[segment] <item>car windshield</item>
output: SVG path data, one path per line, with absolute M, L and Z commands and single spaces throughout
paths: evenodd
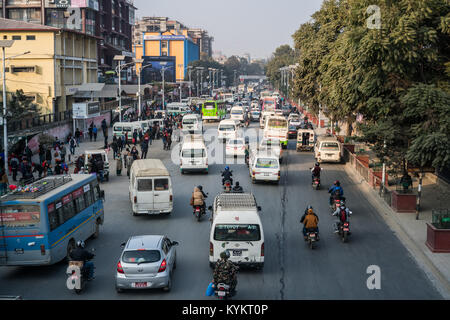
M 292 131 L 297 131 L 297 126 L 289 126 L 289 130 Z
M 5 227 L 20 227 L 39 226 L 40 220 L 40 209 L 39 205 L 7 205 L 1 207 L 0 216 L 2 223 Z
M 205 157 L 206 151 L 205 153 L 205 149 L 184 149 L 182 152 L 182 157 L 185 158 L 190 158 Z
M 253 224 L 220 224 L 216 225 L 214 233 L 214 240 L 219 241 L 257 241 L 261 240 L 260 228 L 259 225 Z
M 243 114 L 243 110 L 241 109 L 233 109 L 231 112 L 231 114 Z
M 192 119 L 183 119 L 183 124 L 195 124 L 197 122 L 196 119 L 190 118 Z
M 204 103 L 204 107 L 206 110 L 210 110 L 215 109 L 215 103 L 209 102 L 211 103 Z
M 270 158 L 258 158 L 256 164 L 256 168 L 265 168 L 278 169 L 278 162 L 276 159 Z
M 235 131 L 235 125 L 229 124 L 222 124 L 224 125 L 220 125 L 219 130 L 222 131 Z
M 122 257 L 122 261 L 126 263 L 136 264 L 147 263 L 152 263 L 157 262 L 161 259 L 161 255 L 159 251 L 157 250 L 134 250 L 130 251 L 126 251 L 124 252 Z
M 335 142 L 323 142 L 321 147 L 323 148 L 321 149 L 334 150 L 338 150 L 339 148 L 337 143 Z

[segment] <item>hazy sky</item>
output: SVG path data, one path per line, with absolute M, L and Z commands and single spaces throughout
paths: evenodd
M 178 21 L 189 27 L 199 27 L 205 29 L 214 37 L 213 50 L 219 51 L 228 56 L 235 54 L 240 55 L 248 53 L 254 58 L 267 58 L 279 45 L 286 44 L 293 45 L 292 35 L 302 23 L 307 22 L 312 14 L 320 8 L 322 0 L 134 0 L 135 5 L 138 9 L 136 14 L 138 18 L 145 16 L 165 16 Z

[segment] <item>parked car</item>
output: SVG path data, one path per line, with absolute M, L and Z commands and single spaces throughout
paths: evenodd
M 142 235 L 138 236 L 132 236 L 127 242 L 122 244 L 123 250 L 118 261 L 116 270 L 115 283 L 116 290 L 119 294 L 125 289 L 139 289 L 162 288 L 166 291 L 170 291 L 172 287 L 172 278 L 174 269 L 176 269 L 176 247 L 178 242 L 169 240 L 168 237 L 161 235 Z

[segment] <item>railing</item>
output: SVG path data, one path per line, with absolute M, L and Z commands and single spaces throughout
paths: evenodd
M 441 229 L 450 229 L 450 210 L 448 209 L 441 209 L 437 210 L 432 210 L 432 223 L 436 228 Z
M 9 120 L 7 124 L 9 133 L 13 133 L 18 131 L 25 130 L 45 125 L 59 122 L 63 122 L 72 120 L 72 111 L 70 110 L 61 112 L 42 115 L 30 118 L 23 119 L 19 120 Z

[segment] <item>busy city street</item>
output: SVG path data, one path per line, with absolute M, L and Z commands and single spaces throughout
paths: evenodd
M 243 164 L 231 165 L 233 160 L 228 159 L 235 181 L 239 181 L 245 192 L 252 192 L 262 210 L 261 214 L 265 235 L 265 265 L 263 271 L 240 269 L 236 299 L 333 299 L 337 297 L 344 299 L 438 299 L 440 296 L 404 247 L 359 190 L 357 185 L 347 175 L 340 164 L 324 164 L 322 176 L 323 188 L 317 191 L 311 188 L 310 168 L 315 164 L 311 153 L 294 151 L 296 141 L 290 141 L 286 159 L 283 163 L 281 181 L 279 185 L 259 183 L 254 185 L 250 182 L 247 165 Z M 189 205 L 189 199 L 194 186 L 201 185 L 208 194 L 207 205 L 211 205 L 214 197 L 222 191 L 220 174 L 225 164 L 212 165 L 209 174 L 180 174 L 179 166 L 170 160 L 171 151 L 162 151 L 161 139 L 153 142 L 149 152 L 150 156 L 162 159 L 172 176 L 174 188 L 174 212 L 169 216 L 132 216 L 128 192 L 129 180 L 126 175 L 119 177 L 112 175 L 109 182 L 100 184 L 106 195 L 105 208 L 105 220 L 98 239 L 85 241 L 88 249 L 95 248 L 95 280 L 89 283 L 81 296 L 77 296 L 66 288 L 66 273 L 67 263 L 63 262 L 50 266 L 0 268 L 1 293 L 21 296 L 26 299 L 206 299 L 204 292 L 212 276 L 212 271 L 208 265 L 208 247 L 210 227 L 209 214 L 197 222 Z M 131 235 L 160 234 L 180 243 L 177 249 L 177 268 L 174 273 L 173 288 L 168 294 L 157 289 L 139 291 L 133 290 L 118 294 L 115 290 L 114 280 L 117 262 L 121 251 L 120 244 L 126 241 Z M 329 209 L 327 188 L 338 178 L 341 182 L 346 194 L 348 206 L 353 212 L 352 220 L 353 234 L 348 243 L 342 243 L 333 230 L 332 224 L 335 220 Z M 321 238 L 314 250 L 310 250 L 302 238 L 300 218 L 308 204 L 314 207 L 320 219 L 319 225 Z M 382 290 L 368 290 L 366 283 L 369 276 L 365 270 L 371 265 L 381 266 Z M 211 142 L 208 147 L 223 147 L 221 143 Z M 218 126 L 214 123 L 205 125 L 205 129 Z M 95 143 L 86 142 L 94 147 Z

